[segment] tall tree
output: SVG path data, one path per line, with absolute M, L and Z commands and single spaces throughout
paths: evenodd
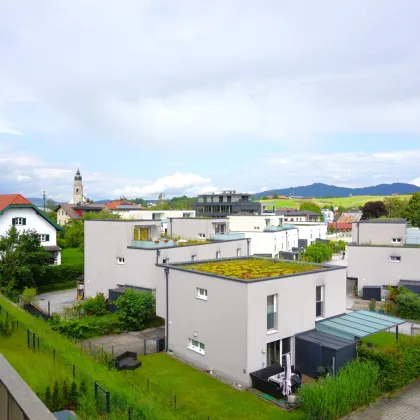
M 12 226 L 5 235 L 0 238 L 0 251 L 1 255 L 0 264 L 0 287 L 5 290 L 9 291 L 14 289 L 21 290 L 25 287 L 33 287 L 37 278 L 44 273 L 46 267 L 51 261 L 51 256 L 41 245 L 39 235 L 36 231 L 31 229 L 18 232 L 16 227 Z
M 406 212 L 406 216 L 409 222 L 415 227 L 420 227 L 420 194 L 419 192 L 415 192 L 408 202 L 408 206 Z
M 408 207 L 408 200 L 404 199 L 401 199 L 397 197 L 385 197 L 384 200 L 384 204 L 386 208 L 387 212 L 387 216 L 393 218 L 399 218 L 406 217 L 406 215 Z
M 299 210 L 305 210 L 314 212 L 320 214 L 322 214 L 321 209 L 317 204 L 309 201 L 304 201 L 300 206 Z
M 362 219 L 365 220 L 383 217 L 383 216 L 387 216 L 387 210 L 385 205 L 383 201 L 369 201 L 371 202 L 366 202 L 362 209 L 363 214 L 362 215 Z

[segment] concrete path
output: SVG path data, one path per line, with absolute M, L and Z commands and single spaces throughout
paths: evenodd
M 364 419 L 375 420 L 379 419 L 386 420 L 418 420 L 420 417 L 420 380 L 417 380 L 403 389 L 396 392 L 389 397 L 383 397 L 378 400 L 368 408 L 352 414 L 344 418 L 348 420 L 360 420 Z
M 77 289 L 69 289 L 65 290 L 41 294 L 36 297 L 39 306 L 46 311 L 48 311 L 48 301 L 50 301 L 50 309 L 51 313 L 63 313 L 65 307 L 71 306 L 77 302 L 76 295 L 77 297 Z

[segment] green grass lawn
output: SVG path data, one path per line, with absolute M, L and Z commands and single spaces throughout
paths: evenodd
M 362 206 L 369 201 L 383 201 L 384 198 L 390 196 L 353 196 L 351 197 L 320 198 L 311 199 L 295 200 L 284 199 L 286 200 L 260 200 L 261 202 L 269 207 L 274 205 L 277 208 L 289 207 L 292 208 L 299 208 L 303 201 L 312 201 L 321 207 L 340 206 L 347 208 L 354 208 Z M 402 195 L 397 198 L 404 199 L 410 199 L 412 195 Z
M 84 262 L 84 255 L 82 251 L 81 251 L 77 248 L 66 248 L 62 250 L 61 254 L 62 264 L 76 264 L 80 263 L 83 264 Z
M 302 413 L 299 409 L 289 414 L 246 391 L 238 391 L 195 369 L 163 353 L 141 357 L 142 367 L 134 371 L 125 373 L 110 370 L 83 352 L 80 347 L 51 330 L 48 324 L 17 308 L 0 296 L 0 304 L 3 308 L 2 317 L 8 310 L 10 318 L 19 319 L 19 334 L 9 339 L 0 339 L 0 351 L 35 392 L 44 390 L 47 385 L 52 385 L 55 380 L 61 380 L 70 377 L 72 370 L 72 364 L 76 364 L 76 379 L 81 372 L 89 378 L 88 385 L 91 389 L 94 380 L 110 392 L 111 397 L 116 395 L 127 405 L 144 410 L 147 419 L 158 420 L 186 419 L 191 420 L 206 420 L 209 415 L 211 420 L 222 419 L 251 419 L 268 420 L 297 419 L 302 418 Z M 41 353 L 32 352 L 26 348 L 26 332 L 24 324 L 41 337 Z M 175 393 L 177 398 L 177 409 L 173 410 L 173 402 Z M 56 349 L 56 363 L 53 362 L 52 348 Z M 145 386 L 150 378 L 150 390 Z
M 396 341 L 396 337 L 395 333 L 383 332 L 379 332 L 375 334 L 374 334 L 363 339 L 362 342 L 363 344 L 372 343 L 373 346 L 380 347 L 392 347 L 395 345 Z M 399 338 L 399 340 L 404 340 L 404 335 L 403 337 L 400 333 Z

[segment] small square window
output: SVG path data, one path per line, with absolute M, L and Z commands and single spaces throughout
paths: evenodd
M 46 235 L 44 234 L 39 234 L 39 237 L 41 242 L 45 242 L 46 240 Z
M 222 252 L 218 251 L 216 253 L 216 259 L 220 259 L 221 255 L 221 253 Z
M 125 258 L 121 257 L 118 257 L 117 260 L 117 264 L 121 265 L 125 263 Z
M 203 300 L 207 300 L 207 289 L 199 288 L 197 288 L 197 293 L 196 297 Z
M 401 244 L 402 242 L 402 238 L 392 238 L 392 243 L 397 244 Z
M 165 264 L 169 263 L 169 258 L 165 258 L 162 260 L 163 264 Z
M 241 255 L 241 250 L 239 247 L 237 250 L 237 257 L 240 257 Z
M 391 256 L 390 258 L 391 262 L 401 262 L 401 256 Z
M 15 225 L 23 225 L 23 218 L 19 217 L 15 218 Z
M 205 344 L 193 339 L 189 339 L 189 343 L 188 348 L 193 351 L 194 351 L 203 355 L 205 354 Z
M 200 239 L 205 239 L 205 237 L 206 237 L 204 233 L 199 233 L 198 236 Z
M 192 255 L 191 257 L 191 261 L 196 261 L 197 259 L 197 255 Z

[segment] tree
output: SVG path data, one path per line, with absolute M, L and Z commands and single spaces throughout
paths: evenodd
M 45 268 L 51 261 L 51 255 L 41 246 L 39 235 L 36 231 L 31 229 L 18 232 L 14 225 L 0 239 L 0 251 L 1 255 L 0 264 L 0 288 L 10 292 L 12 289 L 21 290 L 26 286 L 33 287 L 37 279 L 45 272 Z
M 268 200 L 268 196 L 263 196 L 262 195 L 261 200 Z
M 309 262 L 322 263 L 322 262 L 331 260 L 332 256 L 332 251 L 331 247 L 325 244 L 320 242 L 316 242 L 306 248 L 305 252 L 300 256 L 303 261 Z
M 316 204 L 312 202 L 308 201 L 304 201 L 300 206 L 300 210 L 302 210 L 311 211 L 320 214 L 322 214 L 320 207 Z
M 411 198 L 410 199 L 406 210 L 405 215 L 410 223 L 415 227 L 420 227 L 420 192 L 415 192 Z
M 405 199 L 401 199 L 397 197 L 385 197 L 383 201 L 387 211 L 387 217 L 394 218 L 401 218 L 406 217 L 409 202 Z
M 118 312 L 120 321 L 124 328 L 128 330 L 140 330 L 144 328 L 146 323 L 155 313 L 155 298 L 152 293 L 144 292 L 136 292 L 131 289 L 127 289 L 116 301 L 117 312 Z
M 169 202 L 168 201 L 165 197 L 165 195 L 162 191 L 162 193 L 160 193 L 158 197 L 158 201 L 156 204 L 155 209 L 160 210 L 169 210 L 170 208 Z
M 370 219 L 379 218 L 383 216 L 387 216 L 387 210 L 383 201 L 369 201 L 371 202 L 366 202 L 362 209 L 363 214 L 362 215 L 362 220 L 366 220 Z
M 47 198 L 45 204 L 45 208 L 51 212 L 53 212 L 56 207 L 56 204 L 54 200 L 50 198 Z
M 275 192 L 272 197 L 274 199 L 279 199 L 279 196 L 277 192 Z

